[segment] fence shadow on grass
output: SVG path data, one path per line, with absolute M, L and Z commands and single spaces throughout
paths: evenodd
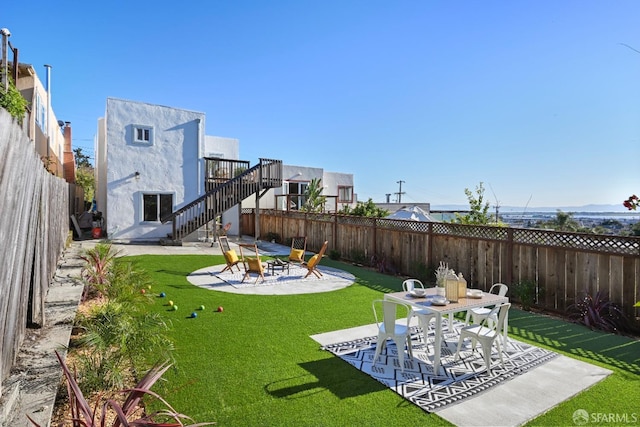
M 585 326 L 544 315 L 536 314 L 512 308 L 509 313 L 509 335 L 515 338 L 522 338 L 545 347 L 572 355 L 581 357 L 635 374 L 640 374 L 640 340 L 625 336 L 591 330 Z

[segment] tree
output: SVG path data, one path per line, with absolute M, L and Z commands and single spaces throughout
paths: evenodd
M 73 150 L 75 157 L 77 167 L 76 174 L 76 182 L 84 191 L 84 200 L 87 202 L 92 202 L 95 194 L 95 182 L 94 169 L 90 161 L 90 157 L 86 155 L 82 152 L 82 148 L 77 148 Z
M 302 211 L 311 212 L 322 212 L 323 209 L 326 202 L 326 196 L 322 195 L 323 188 L 321 184 L 321 179 L 313 178 L 305 190 L 304 197 L 305 195 L 305 200 L 304 204 L 301 208 Z
M 489 202 L 484 202 L 484 191 L 483 182 L 480 182 L 475 191 L 477 197 L 466 187 L 464 191 L 468 199 L 470 207 L 469 213 L 463 215 L 456 213 L 456 217 L 452 222 L 464 224 L 483 225 L 489 224 L 493 222 L 491 216 L 488 212 L 490 207 Z
M 575 220 L 572 213 L 563 212 L 562 210 L 557 210 L 556 217 L 557 218 L 546 221 L 540 221 L 537 225 L 543 228 L 553 229 L 557 231 L 578 232 L 589 232 L 593 231 L 583 226 L 576 220 Z
M 381 218 L 385 217 L 389 215 L 389 211 L 382 209 L 375 205 L 375 204 L 370 197 L 366 203 L 358 201 L 355 207 L 351 208 L 347 205 L 344 206 L 342 210 L 339 211 L 339 213 L 349 215 L 357 216 L 374 217 Z
M 86 155 L 82 152 L 82 148 L 79 148 L 81 147 L 73 149 L 73 150 L 75 157 L 76 164 L 78 168 L 87 167 L 93 169 L 93 167 L 91 163 L 90 162 L 90 157 Z

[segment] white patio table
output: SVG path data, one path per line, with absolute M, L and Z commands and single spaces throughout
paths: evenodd
M 434 355 L 433 365 L 435 374 L 440 372 L 440 361 L 442 338 L 442 326 L 443 316 L 448 314 L 448 330 L 452 332 L 453 317 L 454 313 L 465 311 L 474 308 L 486 307 L 504 303 L 509 301 L 508 297 L 503 297 L 485 292 L 484 291 L 481 298 L 471 298 L 469 297 L 461 298 L 456 302 L 451 302 L 445 305 L 433 305 L 432 300 L 436 293 L 435 288 L 426 288 L 426 293 L 424 297 L 415 297 L 406 292 L 402 292 L 388 293 L 384 295 L 384 299 L 403 302 L 417 309 L 426 310 L 435 314 L 435 323 L 436 327 L 435 332 Z M 503 330 L 504 346 L 507 346 L 507 331 L 508 313 Z M 425 335 L 425 343 L 426 341 L 426 331 L 424 331 Z

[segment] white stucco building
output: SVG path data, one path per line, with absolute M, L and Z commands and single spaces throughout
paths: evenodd
M 160 218 L 204 194 L 204 158 L 210 156 L 238 160 L 238 139 L 205 136 L 205 114 L 177 108 L 112 98 L 107 98 L 105 117 L 99 120 L 96 141 L 96 191 L 97 209 L 103 213 L 104 227 L 108 239 L 138 241 L 148 240 L 157 241 L 171 233 L 171 224 L 162 224 Z M 238 216 L 237 212 L 228 212 L 223 215 Z M 233 221 L 236 231 L 238 226 L 237 221 Z
M 205 135 L 205 113 L 135 101 L 107 98 L 105 117 L 99 119 L 95 147 L 96 198 L 97 210 L 103 214 L 103 231 L 109 239 L 117 241 L 158 241 L 171 235 L 173 224 L 162 220 L 169 214 L 186 206 L 206 193 L 205 175 L 231 180 L 239 171 L 248 168 L 249 164 L 239 160 L 239 143 L 237 139 Z M 282 165 L 282 185 L 268 190 L 260 199 L 260 208 L 270 208 L 295 210 L 300 208 L 304 202 L 303 194 L 313 178 L 322 179 L 323 193 L 327 198 L 324 211 L 334 212 L 346 205 L 355 206 L 357 199 L 354 191 L 352 174 L 327 172 L 320 168 Z M 232 235 L 239 234 L 240 203 L 222 213 L 221 224 L 232 223 L 228 233 Z M 242 200 L 242 208 L 255 208 L 256 199 L 253 195 Z M 197 233 L 192 233 L 186 240 L 198 239 Z M 207 172 L 207 164 L 215 166 Z

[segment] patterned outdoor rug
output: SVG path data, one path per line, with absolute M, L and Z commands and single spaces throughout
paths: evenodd
M 557 356 L 556 353 L 511 339 L 503 353 L 505 363 L 502 367 L 495 345 L 492 354 L 492 371 L 486 372 L 480 344 L 475 352 L 471 351 L 468 339 L 461 351 L 461 358 L 454 362 L 454 358 L 459 335 L 458 330 L 465 324 L 455 319 L 454 326 L 455 332 L 444 332 L 441 353 L 441 371 L 439 375 L 434 374 L 432 365 L 433 355 L 434 329 L 430 329 L 426 346 L 423 340 L 423 336 L 420 328 L 414 328 L 412 336 L 413 360 L 405 353 L 405 370 L 401 371 L 394 342 L 389 339 L 375 366 L 373 363 L 376 347 L 377 336 L 363 338 L 345 342 L 323 346 L 322 348 L 329 351 L 380 382 L 427 412 L 436 412 L 446 406 L 477 395 L 502 382 L 507 381 Z

